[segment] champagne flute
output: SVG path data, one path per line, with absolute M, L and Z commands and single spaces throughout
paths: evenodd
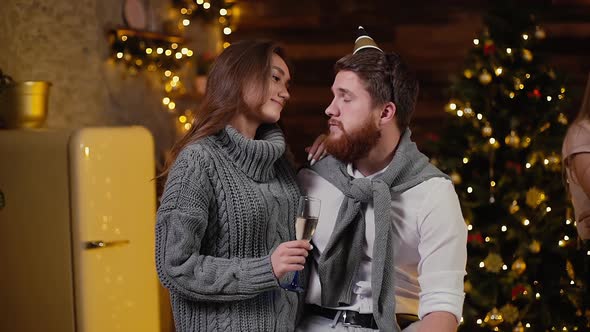
M 301 196 L 299 201 L 295 226 L 297 240 L 305 240 L 310 241 L 315 231 L 319 218 L 321 203 L 319 199 L 307 196 Z M 296 271 L 293 279 L 289 285 L 281 285 L 284 289 L 297 292 L 302 292 L 304 289 L 299 284 L 299 271 Z

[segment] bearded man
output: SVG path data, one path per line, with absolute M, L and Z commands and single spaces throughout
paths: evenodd
M 329 117 L 329 134 L 325 141 L 329 156 L 299 172 L 298 179 L 304 194 L 320 198 L 322 206 L 318 225 L 312 240 L 314 244 L 306 296 L 306 309 L 298 331 L 455 331 L 461 319 L 464 298 L 463 279 L 465 275 L 467 231 L 454 187 L 448 176 L 432 165 L 411 140 L 409 125 L 418 94 L 418 84 L 397 54 L 383 52 L 359 26 L 360 33 L 355 43 L 354 53 L 341 58 L 335 65 L 336 76 L 332 88 L 334 98 L 325 112 Z

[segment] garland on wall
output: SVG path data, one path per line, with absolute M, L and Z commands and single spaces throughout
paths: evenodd
M 170 33 L 161 33 L 130 29 L 115 29 L 108 32 L 111 49 L 110 60 L 117 64 L 122 64 L 130 75 L 135 75 L 142 71 L 153 72 L 159 77 L 158 84 L 162 87 L 163 95 L 161 100 L 163 109 L 175 116 L 177 131 L 181 134 L 190 129 L 192 121 L 192 109 L 184 107 L 179 107 L 179 101 L 187 94 L 187 90 L 183 83 L 181 71 L 189 62 L 196 66 L 196 75 L 206 75 L 209 67 L 215 56 L 207 52 L 201 52 L 195 55 L 195 51 L 186 46 L 187 41 L 184 35 L 187 27 L 195 20 L 202 20 L 207 23 L 219 25 L 223 36 L 229 36 L 235 27 L 231 24 L 235 10 L 233 1 L 215 0 L 172 0 L 171 4 L 174 20 L 166 29 Z M 230 46 L 229 42 L 222 40 L 222 48 Z

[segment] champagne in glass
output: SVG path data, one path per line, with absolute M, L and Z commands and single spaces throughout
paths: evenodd
M 299 200 L 297 215 L 295 226 L 297 240 L 311 240 L 316 228 L 319 218 L 320 208 L 321 204 L 319 199 L 307 196 L 301 196 Z M 299 284 L 299 273 L 297 270 L 292 281 L 289 285 L 284 285 L 283 288 L 291 291 L 302 292 L 303 288 Z
M 301 216 L 297 217 L 295 226 L 296 230 L 296 236 L 297 240 L 311 240 L 316 228 L 319 218 L 315 217 L 304 217 Z

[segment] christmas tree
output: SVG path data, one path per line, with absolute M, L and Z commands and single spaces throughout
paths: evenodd
M 569 94 L 562 77 L 544 61 L 538 48 L 546 34 L 530 14 L 504 3 L 491 10 L 485 18 L 485 28 L 474 41 L 460 76 L 454 79 L 450 91 L 451 98 L 445 109 L 452 115 L 448 129 L 433 145 L 437 148 L 431 154 L 440 168 L 451 175 L 460 199 L 468 229 L 468 259 L 465 286 L 466 296 L 461 331 L 590 331 L 585 293 L 588 282 L 584 273 L 588 263 L 586 251 L 580 250 L 571 209 L 562 181 L 561 164 L 561 146 L 568 124 L 567 106 Z

